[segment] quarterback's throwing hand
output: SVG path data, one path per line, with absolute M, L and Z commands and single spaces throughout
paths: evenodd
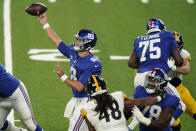
M 48 24 L 47 23 L 47 18 L 46 13 L 44 13 L 39 16 L 37 16 L 37 18 L 42 25 Z

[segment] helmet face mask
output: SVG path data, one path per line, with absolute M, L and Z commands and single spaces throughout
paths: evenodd
M 175 37 L 178 47 L 179 51 L 180 50 L 183 48 L 184 44 L 182 36 L 181 37 L 180 33 L 174 31 L 173 33 Z
M 91 75 L 93 76 L 90 76 L 87 82 L 87 85 L 86 90 L 89 96 L 93 97 L 97 95 L 99 95 L 107 92 L 106 83 L 104 79 L 100 76 L 96 75 Z
M 81 29 L 75 36 L 76 39 L 78 40 L 82 40 L 83 42 L 82 44 L 78 45 L 75 43 L 74 44 L 74 50 L 77 51 L 82 51 L 89 50 L 95 46 L 96 44 L 97 39 L 96 35 L 93 31 L 86 29 Z
M 167 30 L 166 29 L 165 25 L 161 19 L 155 18 L 151 18 L 147 23 L 147 27 L 146 25 L 148 34 L 154 32 L 159 32 Z
M 159 90 L 164 90 L 164 89 L 167 85 L 166 75 L 164 73 L 161 69 L 157 68 L 156 68 L 151 72 L 149 72 L 146 76 L 144 88 L 145 86 L 147 93 L 151 94 L 161 91 Z

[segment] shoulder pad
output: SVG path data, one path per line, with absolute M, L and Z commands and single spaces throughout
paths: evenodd
M 183 49 L 180 51 L 180 55 L 181 55 L 183 59 L 187 59 L 191 60 L 191 58 L 190 54 L 187 50 Z
M 110 94 L 113 96 L 121 96 L 124 100 L 127 96 L 127 95 L 121 91 L 117 91 Z

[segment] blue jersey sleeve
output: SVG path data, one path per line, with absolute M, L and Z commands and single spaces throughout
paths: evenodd
M 172 108 L 176 109 L 179 104 L 180 100 L 177 96 L 167 93 L 167 94 L 163 102 L 165 103 L 164 106 L 165 104 L 165 108 Z
M 174 36 L 172 32 L 167 33 L 169 34 L 168 37 L 169 35 L 170 43 L 170 48 L 171 46 L 170 51 L 171 52 L 178 49 L 178 47 Z
M 145 97 L 146 93 L 145 88 L 142 86 L 137 86 L 135 90 L 133 95 L 135 99 L 136 98 L 140 98 Z
M 137 45 L 138 45 L 137 37 L 134 42 L 134 46 L 133 51 L 136 52 L 137 52 L 137 47 L 138 49 Z
M 71 46 L 67 46 L 63 41 L 61 41 L 57 48 L 62 54 L 68 58 L 70 58 L 71 51 L 72 52 L 75 50 L 71 49 Z

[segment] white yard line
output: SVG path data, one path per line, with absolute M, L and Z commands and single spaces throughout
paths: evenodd
M 92 0 L 96 3 L 101 3 L 101 0 Z
M 149 3 L 149 0 L 141 0 L 142 3 Z
M 10 8 L 11 0 L 4 0 L 3 12 L 4 33 L 4 43 L 5 59 L 5 67 L 8 72 L 12 74 L 12 54 L 11 39 L 11 27 L 10 12 Z M 9 115 L 8 118 L 8 120 L 14 124 L 14 114 L 13 110 L 12 110 Z
M 188 3 L 193 4 L 194 2 L 194 0 L 187 0 Z
M 129 60 L 129 56 L 117 56 L 111 55 L 113 56 L 109 56 L 110 60 Z
M 51 3 L 55 3 L 57 1 L 55 0 L 47 0 Z

